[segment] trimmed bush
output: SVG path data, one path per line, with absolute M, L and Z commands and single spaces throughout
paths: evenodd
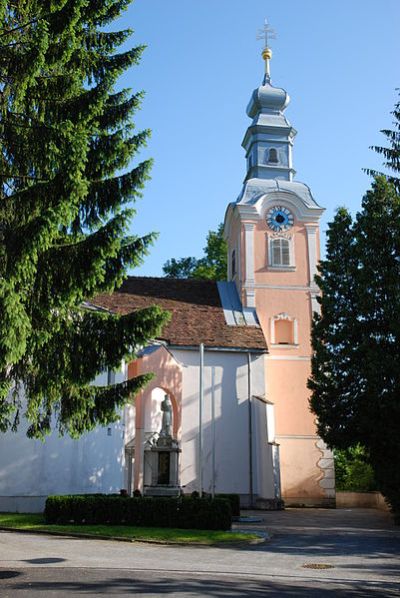
M 231 510 L 232 516 L 236 517 L 240 516 L 240 498 L 239 494 L 231 493 L 219 493 L 215 494 L 215 498 L 221 498 L 229 501 L 231 506 Z M 189 496 L 196 499 L 200 497 L 199 491 L 194 491 L 189 495 L 184 495 L 185 497 Z M 211 499 L 212 495 L 209 493 L 203 492 L 203 497 L 206 498 Z
M 193 498 L 189 497 L 181 498 L 143 497 L 121 497 L 117 495 L 57 495 L 47 497 L 44 515 L 47 524 L 100 524 L 179 528 L 186 529 L 228 530 L 231 526 L 231 505 L 229 500 L 222 498 Z
M 229 500 L 231 507 L 232 516 L 236 517 L 240 516 L 240 498 L 239 494 L 229 493 L 218 493 L 220 494 L 216 494 L 216 498 L 221 498 Z

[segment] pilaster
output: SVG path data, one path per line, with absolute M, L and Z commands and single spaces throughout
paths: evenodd
M 315 289 L 317 288 L 314 278 L 317 273 L 317 236 L 318 224 L 313 223 L 309 223 L 305 225 L 307 237 L 308 257 L 310 288 Z
M 254 272 L 255 268 L 254 263 L 254 222 L 246 222 L 243 224 L 244 234 L 245 256 L 245 275 L 244 286 L 246 302 L 246 307 L 255 307 L 255 291 L 254 284 L 255 286 Z

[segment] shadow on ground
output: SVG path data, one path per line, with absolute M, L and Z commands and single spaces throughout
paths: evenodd
M 346 557 L 349 563 L 338 568 L 372 569 L 377 573 L 400 576 L 400 527 L 394 525 L 390 514 L 372 509 L 340 510 L 310 509 L 290 509 L 282 512 L 263 514 L 262 529 L 272 533 L 272 539 L 265 544 L 252 547 L 251 550 L 255 552 L 264 551 L 269 553 L 304 557 L 304 559 L 328 559 L 332 557 Z M 367 559 L 367 564 L 352 564 L 352 557 Z M 390 561 L 385 563 L 378 561 Z
M 239 578 L 216 578 L 206 581 L 196 577 L 153 575 L 148 572 L 139 573 L 122 571 L 107 572 L 90 570 L 53 568 L 47 571 L 49 578 L 43 580 L 43 572 L 38 569 L 25 569 L 23 579 L 8 581 L 6 588 L 14 597 L 29 590 L 29 597 L 36 597 L 50 595 L 54 596 L 79 595 L 108 595 L 123 596 L 127 595 L 144 596 L 173 596 L 230 598 L 258 598 L 274 596 L 278 597 L 318 598 L 316 597 L 333 598 L 339 596 L 358 598 L 366 596 L 398 596 L 399 584 L 384 583 L 384 587 L 362 581 L 354 582 L 342 582 L 332 579 L 318 580 L 290 577 L 281 580 L 259 580 Z

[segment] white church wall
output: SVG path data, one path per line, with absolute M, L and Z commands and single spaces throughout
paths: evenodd
M 215 491 L 239 493 L 244 497 L 250 496 L 249 453 L 249 426 L 248 358 L 246 353 L 222 351 L 205 351 L 204 370 L 203 441 L 203 490 L 211 493 L 213 484 L 213 461 L 215 461 Z M 183 379 L 181 447 L 181 482 L 185 492 L 199 490 L 198 483 L 199 463 L 198 452 L 199 404 L 199 353 L 195 351 L 173 350 L 175 358 L 184 365 Z M 256 400 L 252 399 L 253 440 L 253 494 L 268 498 L 274 498 L 272 462 L 267 437 L 267 425 L 265 404 L 260 408 Z M 251 355 L 251 395 L 263 395 L 265 391 L 264 378 L 264 355 Z M 212 416 L 212 401 L 215 405 L 214 428 Z M 213 460 L 213 446 L 215 446 L 215 455 Z
M 124 422 L 125 426 L 124 430 L 125 434 L 125 444 L 127 444 L 135 439 L 135 430 L 136 410 L 134 404 L 130 404 L 125 407 L 124 416 Z
M 23 421 L 17 433 L 8 432 L 0 435 L 0 511 L 39 512 L 43 510 L 46 497 L 50 494 L 101 493 L 119 492 L 124 485 L 124 417 L 118 422 L 106 427 L 99 427 L 75 441 L 68 436 L 60 437 L 56 432 L 46 437 L 45 441 L 26 438 L 27 423 Z M 107 384 L 107 373 L 94 380 L 97 385 Z M 125 371 L 116 373 L 116 383 L 125 379 Z
M 254 442 L 256 454 L 255 465 L 257 472 L 258 485 L 257 492 L 260 497 L 267 498 L 279 498 L 275 496 L 274 479 L 273 474 L 267 476 L 265 472 L 273 472 L 274 465 L 273 461 L 272 446 L 269 440 L 270 434 L 270 430 L 274 427 L 274 423 L 273 419 L 274 415 L 272 411 L 268 409 L 269 405 L 266 404 L 262 399 L 255 397 L 253 401 L 253 410 L 254 416 L 253 420 Z

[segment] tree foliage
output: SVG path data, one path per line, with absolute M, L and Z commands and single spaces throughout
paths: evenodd
M 167 278 L 189 278 L 215 280 L 226 280 L 227 274 L 227 244 L 223 236 L 223 224 L 221 223 L 218 227 L 217 231 L 209 231 L 206 245 L 204 249 L 204 257 L 198 259 L 194 257 L 186 257 L 178 259 L 173 258 L 167 261 L 163 267 L 163 271 Z
M 376 490 L 376 484 L 372 467 L 369 463 L 364 450 L 359 444 L 355 446 L 347 449 L 334 451 L 335 469 L 335 475 L 336 489 L 340 491 L 367 492 Z
M 326 259 L 320 263 L 317 281 L 322 293 L 321 300 L 322 314 L 315 317 L 312 335 L 314 354 L 312 361 L 312 377 L 309 383 L 312 392 L 311 407 L 318 417 L 318 432 L 329 446 L 345 449 L 358 444 L 364 447 L 380 489 L 390 502 L 395 512 L 400 510 L 400 382 L 400 197 L 394 186 L 381 176 L 377 178 L 363 200 L 361 210 L 353 221 L 349 213 L 342 207 L 329 227 Z
M 141 238 L 127 235 L 128 224 L 133 212 L 129 204 L 138 196 L 148 175 L 150 164 L 147 160 L 129 168 L 132 159 L 147 140 L 148 131 L 135 132 L 131 117 L 139 105 L 142 94 L 114 88 L 119 75 L 139 61 L 143 46 L 117 52 L 131 31 L 109 31 L 109 26 L 128 4 L 129 0 L 20 0 L 0 3 L 0 140 L 2 149 L 0 161 L 0 430 L 18 426 L 23 387 L 27 403 L 28 435 L 40 437 L 49 432 L 53 421 L 60 432 L 75 436 L 100 424 L 116 420 L 118 408 L 146 383 L 147 377 L 139 377 L 113 387 L 92 387 L 89 383 L 104 367 L 117 367 L 122 359 L 133 355 L 136 347 L 156 335 L 167 317 L 160 310 L 153 308 L 126 317 L 84 308 L 83 303 L 101 292 L 112 292 L 121 284 L 127 269 L 140 263 L 153 236 L 149 235 Z
M 393 184 L 398 192 L 400 192 L 400 179 L 399 175 L 400 171 L 400 101 L 397 101 L 395 105 L 394 109 L 391 113 L 394 119 L 393 122 L 393 129 L 384 129 L 380 131 L 386 138 L 388 145 L 386 146 L 371 146 L 372 149 L 384 158 L 383 164 L 389 172 L 386 176 L 387 180 Z M 365 172 L 375 177 L 381 175 L 381 172 L 371 169 L 365 169 Z
M 319 274 L 316 278 L 322 292 L 320 316 L 315 314 L 312 335 L 314 353 L 312 361 L 312 376 L 308 384 L 312 391 L 311 408 L 318 417 L 318 431 L 330 447 L 347 450 L 358 445 L 363 448 L 365 458 L 372 466 L 376 482 L 395 513 L 400 514 L 400 241 L 400 103 L 396 102 L 394 115 L 393 130 L 383 130 L 389 146 L 372 146 L 374 150 L 385 158 L 384 165 L 389 171 L 387 176 L 372 170 L 365 170 L 376 177 L 371 188 L 364 197 L 361 210 L 353 220 L 346 209 L 340 208 L 329 227 L 326 259 L 319 265 Z

